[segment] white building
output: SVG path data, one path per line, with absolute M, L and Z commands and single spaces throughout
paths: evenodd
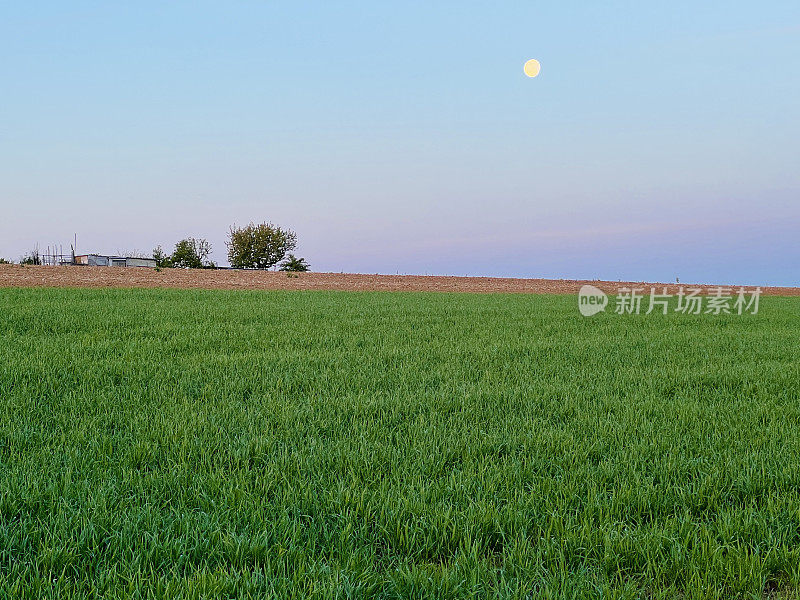
M 81 265 L 96 266 L 129 267 L 143 267 L 156 268 L 156 260 L 152 258 L 124 257 L 116 256 L 110 256 L 95 254 L 88 254 L 75 256 L 75 264 Z

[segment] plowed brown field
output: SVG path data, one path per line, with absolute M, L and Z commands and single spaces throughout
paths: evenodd
M 37 266 L 0 265 L 0 287 L 109 287 L 268 290 L 415 291 L 493 293 L 575 294 L 583 284 L 592 284 L 613 295 L 620 287 L 643 288 L 648 294 L 651 284 L 660 290 L 666 286 L 669 293 L 675 293 L 679 286 L 674 284 L 655 283 L 477 277 L 319 273 L 300 273 L 291 277 L 284 272 L 228 270 L 201 270 L 130 268 L 63 266 Z M 762 293 L 772 295 L 800 295 L 800 287 L 762 287 Z M 685 287 L 700 287 L 706 292 L 717 285 L 681 284 Z

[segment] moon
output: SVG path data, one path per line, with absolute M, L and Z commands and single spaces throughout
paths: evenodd
M 536 77 L 539 73 L 541 68 L 539 61 L 535 59 L 529 59 L 524 65 L 524 72 L 528 77 L 532 78 Z

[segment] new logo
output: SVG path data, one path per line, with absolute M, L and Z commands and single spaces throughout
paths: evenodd
M 587 284 L 580 288 L 578 299 L 580 313 L 585 317 L 589 317 L 605 310 L 608 303 L 608 297 L 602 290 L 592 285 Z

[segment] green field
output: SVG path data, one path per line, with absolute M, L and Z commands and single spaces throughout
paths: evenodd
M 764 298 L 757 316 L 579 316 L 575 297 L 401 293 L 2 289 L 0 304 L 0 598 L 74 597 L 433 598 L 724 598 L 799 597 L 800 587 L 800 299 Z

